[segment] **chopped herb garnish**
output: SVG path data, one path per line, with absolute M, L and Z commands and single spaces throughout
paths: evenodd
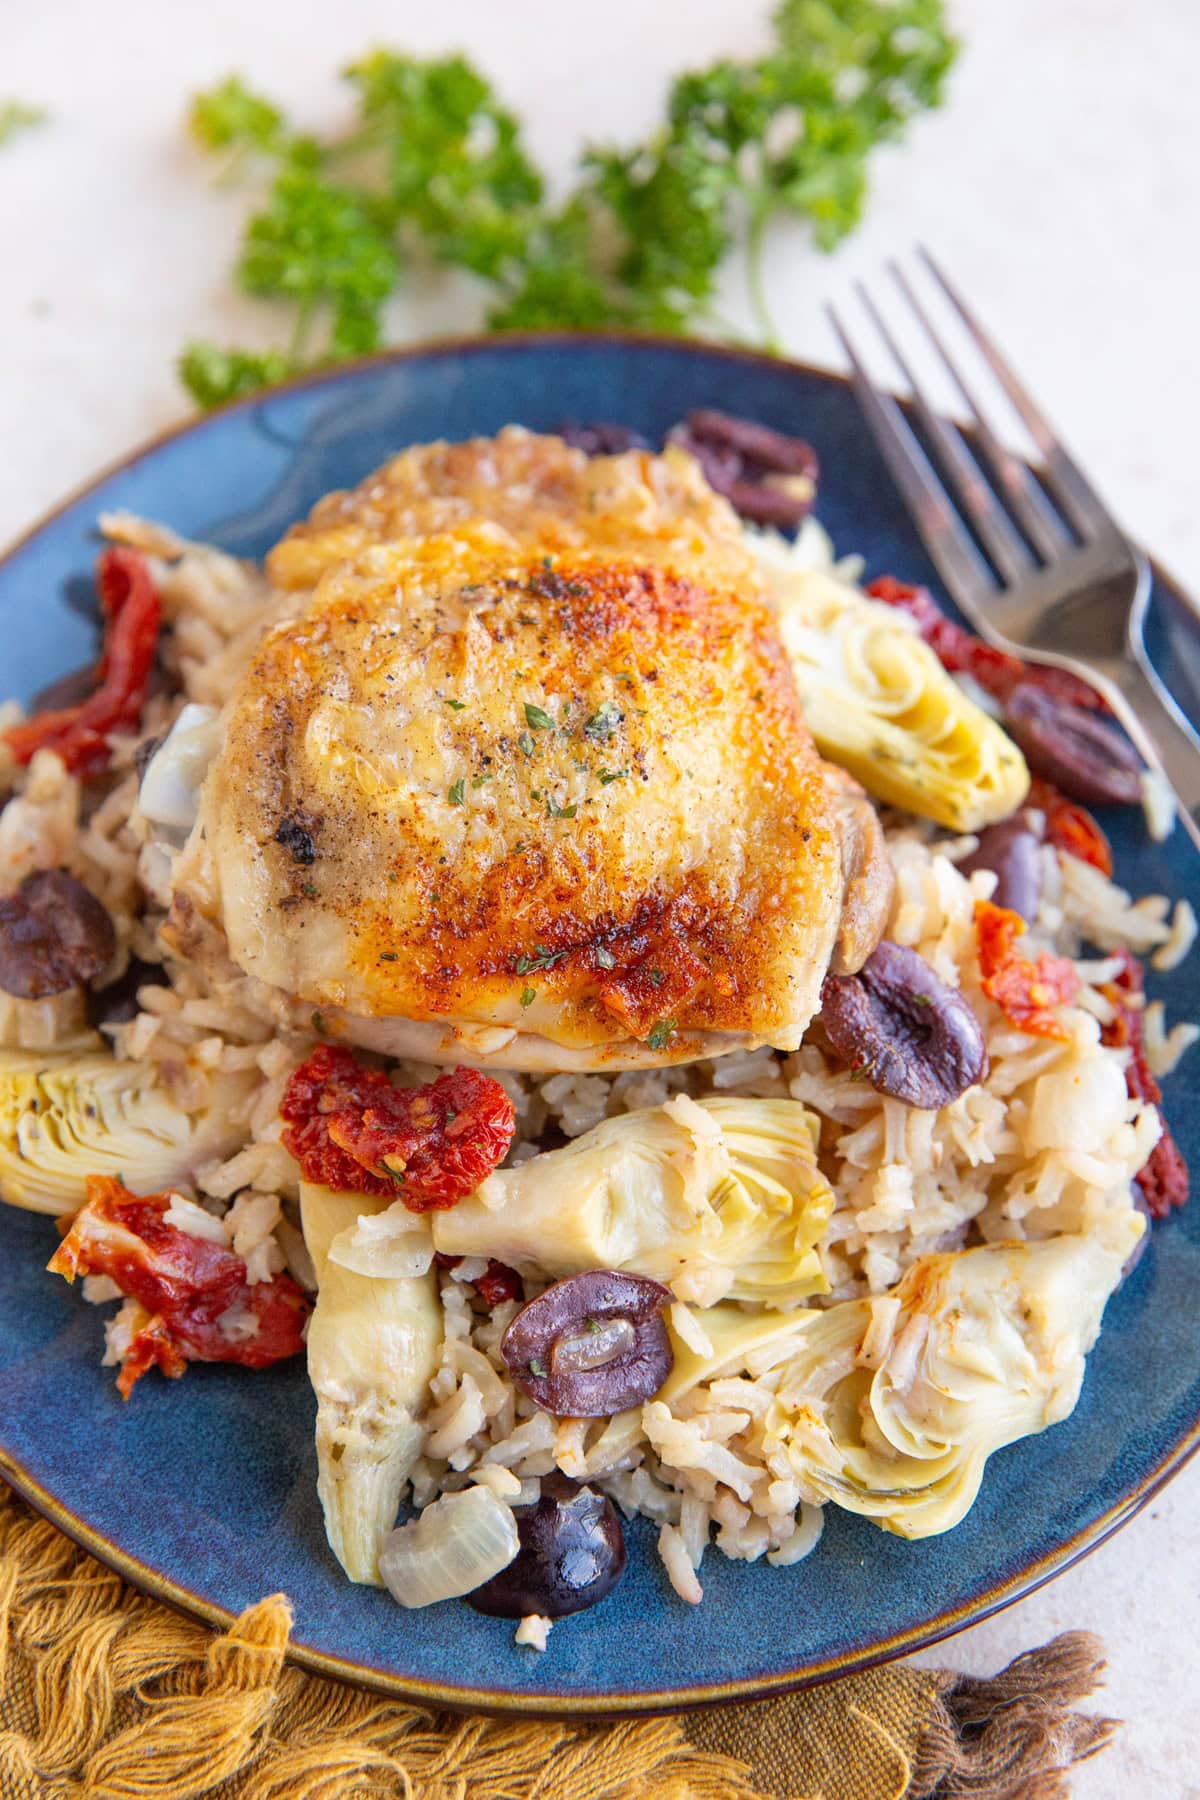
M 521 954 L 516 960 L 515 971 L 518 975 L 549 969 L 569 954 L 568 950 L 552 951 L 542 944 L 535 944 L 533 954 Z
M 611 770 L 601 767 L 599 771 L 599 778 L 602 786 L 606 786 L 613 782 L 626 778 L 629 774 L 629 768 L 623 768 L 616 770 Z
M 614 701 L 606 700 L 586 721 L 583 728 L 584 735 L 596 742 L 606 742 L 622 721 L 623 716 L 619 707 Z
M 537 990 L 530 986 L 526 986 L 523 990 L 520 997 L 520 1005 L 524 1008 L 528 1008 L 535 1000 L 537 996 Z
M 479 789 L 491 779 L 490 774 L 484 773 L 473 777 L 471 781 L 471 787 L 475 790 Z
M 667 1046 L 676 1033 L 676 1022 L 672 1019 L 667 1019 L 658 1023 L 654 1026 L 647 1039 L 648 1046 L 653 1050 L 659 1050 Z
M 653 968 L 648 973 L 648 977 L 651 983 L 656 987 L 661 987 L 666 977 L 661 969 Z
M 325 1023 L 321 1014 L 319 1011 L 314 1011 L 311 1015 L 311 1025 L 313 1032 L 319 1036 L 325 1035 L 326 1029 Z
M 535 741 L 529 732 L 522 732 L 517 740 L 520 748 L 527 757 L 531 757 L 534 753 L 535 747 Z
M 558 806 L 552 797 L 546 796 L 546 815 L 553 819 L 560 819 L 569 820 L 575 818 L 578 811 L 578 803 L 574 803 L 564 807 Z
M 605 969 L 612 969 L 615 965 L 615 956 L 605 947 L 601 946 L 595 950 L 595 959 L 598 965 Z
M 454 711 L 465 710 L 465 703 L 453 698 L 448 698 L 443 702 Z
M 524 706 L 524 713 L 527 724 L 534 730 L 555 729 L 555 721 L 543 708 L 533 703 L 526 702 Z
M 301 890 L 304 895 L 309 898 L 316 898 L 318 891 L 316 884 L 311 881 L 305 881 L 302 885 Z
M 548 1367 L 538 1359 L 531 1359 L 529 1365 L 529 1369 L 536 1377 L 544 1379 L 548 1377 Z
M 453 805 L 463 805 L 465 784 L 464 779 L 460 778 L 451 785 L 448 791 L 449 802 Z
M 398 961 L 398 953 L 390 951 L 380 952 L 378 960 L 382 962 L 392 963 Z

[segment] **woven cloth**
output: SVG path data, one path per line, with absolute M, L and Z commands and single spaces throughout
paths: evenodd
M 1069 1766 L 1104 1747 L 1116 1723 L 1073 1710 L 1101 1676 L 1102 1646 L 1086 1633 L 1068 1633 L 985 1682 L 898 1664 L 790 1696 L 692 1715 L 591 1726 L 435 1714 L 308 1674 L 285 1661 L 291 1616 L 285 1596 L 265 1597 L 220 1637 L 131 1589 L 0 1486 L 0 1800 L 904 1800 L 971 1795 L 976 1800 L 1045 1800 L 1068 1793 Z

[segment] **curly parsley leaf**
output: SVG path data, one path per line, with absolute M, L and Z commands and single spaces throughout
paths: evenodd
M 238 76 L 232 75 L 212 89 L 194 96 L 188 115 L 188 126 L 193 137 L 203 148 L 214 151 L 231 150 L 255 150 L 267 152 L 279 149 L 286 140 L 284 115 L 268 100 L 250 90 Z
M 256 352 L 226 349 L 206 341 L 195 341 L 184 348 L 177 365 L 181 381 L 200 407 L 208 409 L 281 381 L 297 371 L 297 365 L 289 355 L 276 351 Z
M 485 317 L 491 329 L 628 326 L 669 332 L 721 328 L 713 310 L 718 276 L 731 251 L 744 248 L 748 292 L 764 337 L 774 341 L 760 270 L 763 241 L 773 221 L 785 216 L 805 224 L 817 248 L 831 250 L 858 224 L 867 198 L 869 157 L 877 146 L 900 136 L 915 115 L 938 104 L 958 47 L 946 26 L 944 0 L 779 0 L 768 53 L 754 60 L 725 59 L 677 78 L 670 88 L 663 125 L 633 148 L 591 147 L 582 155 L 575 187 L 560 204 L 546 204 L 543 178 L 523 145 L 519 123 L 478 70 L 461 54 L 422 59 L 376 48 L 345 71 L 357 102 L 358 120 L 347 134 L 322 143 L 294 132 L 276 105 L 233 76 L 193 101 L 189 127 L 201 145 L 255 167 L 269 182 L 247 225 L 236 276 L 244 290 L 296 308 L 290 349 L 267 354 L 192 345 L 180 363 L 184 379 L 199 403 L 209 406 L 294 369 L 361 354 L 381 341 L 383 308 L 411 261 L 461 268 L 491 289 Z
M 542 177 L 522 148 L 518 120 L 497 101 L 489 84 L 462 55 L 424 61 L 379 49 L 348 69 L 347 75 L 358 91 L 363 128 L 361 144 L 383 151 L 386 174 L 386 198 L 395 221 L 417 231 L 438 261 L 462 267 L 486 279 L 494 279 L 509 260 L 523 253 L 534 210 L 542 199 Z
M 44 108 L 14 99 L 0 99 L 0 147 L 4 146 L 20 133 L 44 122 L 49 116 Z

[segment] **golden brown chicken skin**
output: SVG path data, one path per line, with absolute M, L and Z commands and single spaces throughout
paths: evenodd
M 224 745 L 206 780 L 200 823 L 177 869 L 173 929 L 182 937 L 197 914 L 220 926 L 233 962 L 335 1034 L 398 1055 L 533 1068 L 596 1069 L 681 1060 L 758 1042 L 792 1049 L 814 1012 L 829 963 L 869 952 L 883 920 L 863 911 L 862 856 L 847 849 L 845 796 L 834 791 L 806 731 L 783 649 L 732 516 L 684 458 L 585 459 L 554 441 L 515 433 L 485 443 L 411 451 L 376 479 L 364 500 L 333 501 L 271 557 L 274 579 L 317 583 L 296 614 L 269 633 L 226 710 Z M 842 916 L 849 887 L 856 925 L 848 938 Z

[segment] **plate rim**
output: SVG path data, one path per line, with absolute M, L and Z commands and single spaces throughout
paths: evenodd
M 683 1711 L 793 1692 L 882 1664 L 937 1643 L 1023 1599 L 1091 1553 L 1128 1522 L 1200 1451 L 1200 1419 L 1198 1415 L 1135 1486 L 1095 1520 L 1019 1571 L 923 1621 L 866 1645 L 771 1674 L 759 1673 L 712 1683 L 583 1694 L 488 1689 L 405 1676 L 328 1653 L 290 1637 L 285 1658 L 307 1671 L 414 1704 L 500 1716 L 615 1718 Z M 530 330 L 488 334 L 472 333 L 432 337 L 305 372 L 183 419 L 144 440 L 76 486 L 0 549 L 0 571 L 57 521 L 113 479 L 213 420 L 249 411 L 274 396 L 338 383 L 359 374 L 440 355 L 470 355 L 501 349 L 527 350 L 592 344 L 697 354 L 756 366 L 844 388 L 851 384 L 843 373 L 769 351 L 668 334 L 621 331 Z M 177 1582 L 89 1525 L 32 1476 L 16 1457 L 0 1444 L 0 1480 L 76 1544 L 131 1583 L 132 1587 L 215 1630 L 229 1630 L 238 1615 Z M 1200 621 L 1200 603 L 1152 557 L 1153 575 Z

